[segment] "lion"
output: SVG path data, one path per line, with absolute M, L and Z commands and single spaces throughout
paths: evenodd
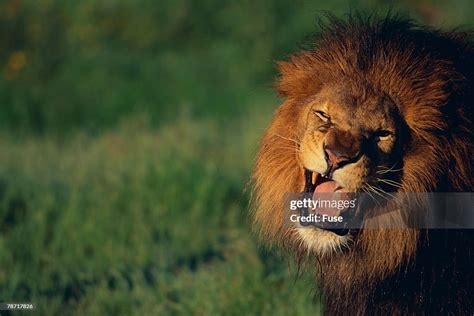
M 424 229 L 413 227 L 389 229 L 326 230 L 321 228 L 294 228 L 286 224 L 285 194 L 289 192 L 304 192 L 308 177 L 320 179 L 313 183 L 313 190 L 330 191 L 386 193 L 401 192 L 473 192 L 472 159 L 473 155 L 474 49 L 471 33 L 464 31 L 443 31 L 420 25 L 409 19 L 393 15 L 381 18 L 350 15 L 343 19 L 329 15 L 320 25 L 321 31 L 315 35 L 311 46 L 294 54 L 286 61 L 278 62 L 279 75 L 276 87 L 284 101 L 274 114 L 273 120 L 261 140 L 252 175 L 252 217 L 260 237 L 287 250 L 297 258 L 309 256 L 315 267 L 324 299 L 325 313 L 331 315 L 349 314 L 454 314 L 474 314 L 474 233 L 468 229 Z M 417 210 L 404 215 L 417 217 Z

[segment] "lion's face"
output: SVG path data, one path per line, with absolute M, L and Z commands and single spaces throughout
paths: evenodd
M 331 85 L 309 99 L 302 108 L 299 124 L 301 125 L 296 158 L 306 172 L 312 172 L 316 184 L 314 190 L 319 193 L 340 192 L 365 192 L 371 194 L 381 195 L 398 190 L 401 186 L 400 180 L 402 175 L 403 165 L 403 141 L 406 137 L 405 124 L 402 117 L 393 101 L 385 95 L 367 92 L 362 96 L 358 93 L 347 89 L 342 85 L 338 87 Z M 298 233 L 307 247 L 319 253 L 327 253 L 342 246 L 347 246 L 351 236 L 345 234 L 338 236 L 333 233 L 315 228 L 311 229 L 299 229 Z
M 395 166 L 399 168 L 401 161 L 402 148 L 399 140 L 402 136 L 401 120 L 397 114 L 397 108 L 389 99 L 383 96 L 375 96 L 370 100 L 361 100 L 354 96 L 340 90 L 326 89 L 307 104 L 304 113 L 304 126 L 298 156 L 304 168 L 325 176 L 337 182 L 339 186 L 350 192 L 357 192 L 367 190 L 371 190 L 371 186 L 380 187 L 386 177 L 382 174 L 388 170 L 395 170 Z M 392 187 L 391 191 L 397 187 Z

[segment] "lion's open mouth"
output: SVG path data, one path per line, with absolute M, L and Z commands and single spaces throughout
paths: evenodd
M 349 194 L 347 190 L 335 181 L 318 173 L 305 169 L 305 184 L 304 193 L 310 194 L 313 200 L 315 201 L 323 197 L 327 199 L 332 199 L 336 200 L 349 199 Z M 346 235 L 349 233 L 348 224 L 350 218 L 354 216 L 353 211 L 347 208 L 341 209 L 336 209 L 328 207 L 319 206 L 312 210 L 316 215 L 338 216 L 343 213 L 346 218 L 342 223 L 337 222 L 327 223 L 321 222 L 314 225 L 317 228 L 332 232 L 340 236 Z M 307 209 L 306 212 L 310 212 Z
M 305 169 L 305 173 L 306 183 L 305 192 L 320 193 L 348 192 L 338 183 L 328 177 L 322 175 L 318 173 Z M 306 191 L 306 188 L 310 188 L 310 191 Z

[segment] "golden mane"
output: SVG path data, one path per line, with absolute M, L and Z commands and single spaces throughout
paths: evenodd
M 474 186 L 472 169 L 473 145 L 472 123 L 474 92 L 474 48 L 470 40 L 470 34 L 461 32 L 443 32 L 419 26 L 408 20 L 394 17 L 377 20 L 354 16 L 343 20 L 330 16 L 315 38 L 313 47 L 295 54 L 287 61 L 278 63 L 280 76 L 276 86 L 285 101 L 277 110 L 269 127 L 262 138 L 252 177 L 253 186 L 252 203 L 254 223 L 262 239 L 277 244 L 298 256 L 303 250 L 294 234 L 284 223 L 284 196 L 290 192 L 302 192 L 304 184 L 302 167 L 298 159 L 294 143 L 304 126 L 299 120 L 307 98 L 315 95 L 324 87 L 344 80 L 351 85 L 351 89 L 362 94 L 368 89 L 387 94 L 397 104 L 410 132 L 410 141 L 406 146 L 403 157 L 402 192 L 471 192 Z M 454 231 L 450 233 L 413 230 L 363 230 L 349 251 L 319 260 L 322 267 L 322 281 L 326 296 L 332 297 L 326 303 L 328 310 L 334 312 L 343 306 L 353 308 L 361 314 L 367 311 L 369 301 L 379 297 L 377 291 L 390 279 L 398 276 L 401 269 L 418 269 L 417 262 L 421 253 L 463 257 L 459 269 L 474 262 L 471 254 L 473 241 L 459 241 L 467 236 L 472 240 L 472 233 Z M 448 310 L 460 312 L 474 309 L 472 298 L 468 303 L 459 296 Z M 441 251 L 426 240 L 439 240 L 459 251 L 448 249 Z M 407 303 L 407 308 L 393 304 L 384 311 L 404 312 L 416 309 Z M 472 289 L 474 285 L 459 281 L 461 285 Z M 412 282 L 423 282 L 418 274 Z M 472 281 L 472 272 L 463 272 Z M 461 254 L 463 246 L 470 251 Z M 420 285 L 415 283 L 414 288 L 418 289 Z

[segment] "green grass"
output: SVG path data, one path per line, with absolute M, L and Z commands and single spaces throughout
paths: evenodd
M 248 196 L 243 189 L 249 177 L 259 138 L 280 100 L 270 88 L 275 74 L 274 61 L 283 58 L 295 50 L 316 27 L 315 16 L 324 9 L 340 14 L 354 9 L 385 12 L 388 7 L 405 10 L 426 23 L 448 27 L 472 22 L 473 1 L 407 1 L 396 3 L 375 0 L 299 1 L 269 0 L 236 2 L 168 0 L 158 2 L 150 0 L 108 1 L 13 0 L 0 2 L 0 191 L 0 302 L 27 301 L 36 303 L 40 315 L 150 315 L 159 314 L 294 315 L 319 314 L 322 308 L 311 271 L 298 278 L 292 263 L 281 258 L 273 251 L 263 250 L 251 231 L 247 208 Z
M 250 232 L 246 208 L 247 199 L 241 188 L 247 179 L 260 130 L 268 121 L 268 111 L 262 111 L 260 115 L 246 114 L 244 120 L 225 123 L 194 120 L 184 114 L 171 123 L 152 130 L 144 117 L 123 122 L 118 128 L 95 137 L 79 134 L 65 141 L 37 138 L 16 142 L 2 137 L 0 146 L 9 150 L 0 155 L 1 172 L 0 177 L 1 224 L 0 253 L 2 260 L 0 296 L 3 301 L 34 301 L 42 313 L 51 315 L 156 314 L 295 314 L 318 313 L 320 307 L 312 302 L 313 285 L 310 280 L 297 280 L 283 260 L 259 248 L 258 243 Z

